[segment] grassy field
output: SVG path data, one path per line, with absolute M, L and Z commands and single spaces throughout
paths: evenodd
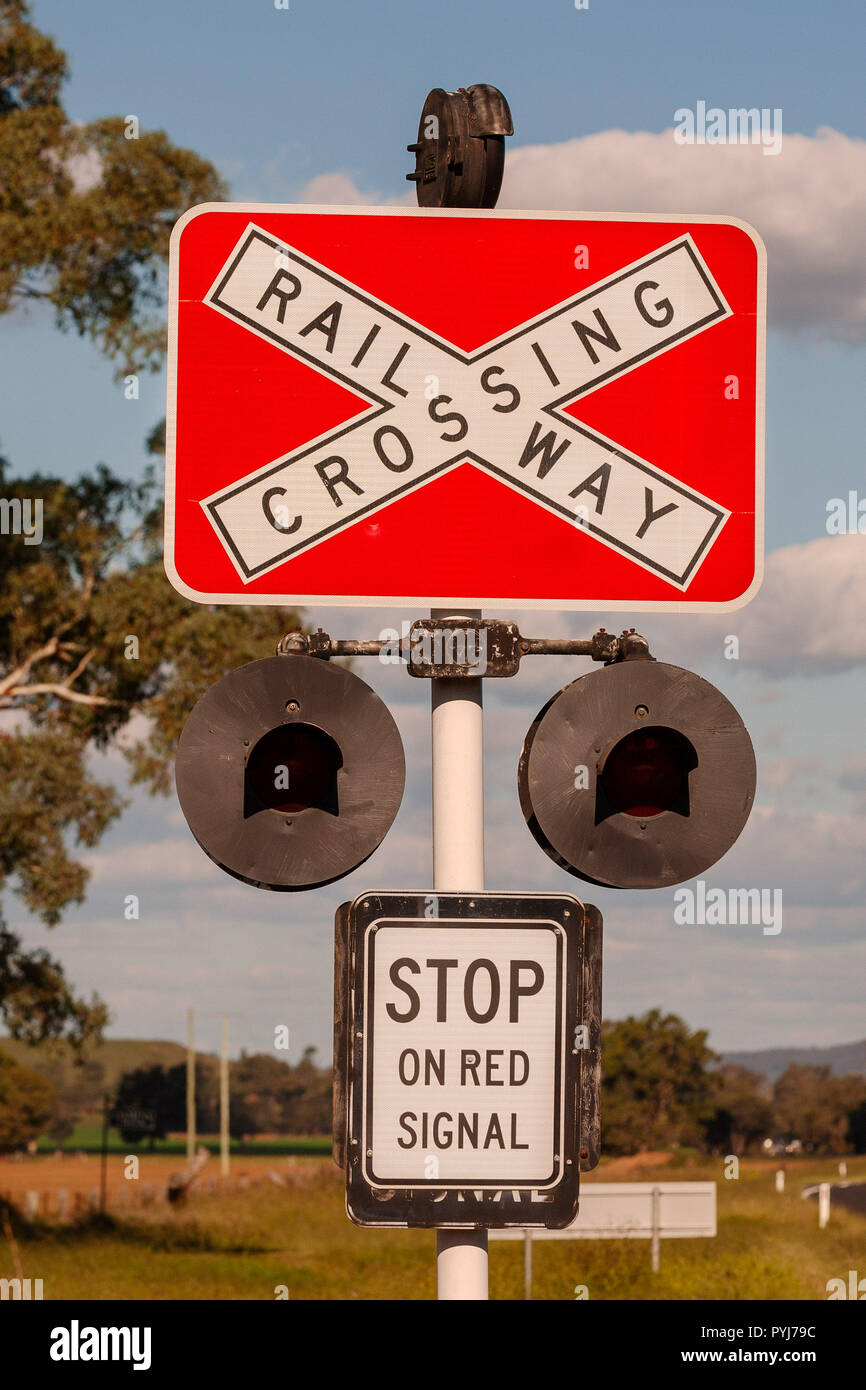
M 297 1137 L 278 1136 L 270 1139 L 254 1139 L 230 1142 L 230 1152 L 239 1156 L 304 1154 L 311 1155 L 331 1154 L 331 1140 L 329 1136 Z M 79 1151 L 94 1155 L 101 1153 L 102 1137 L 102 1125 L 100 1117 L 92 1116 L 81 1121 L 62 1146 L 66 1155 L 73 1155 Z M 154 1141 L 153 1154 L 186 1155 L 186 1137 L 181 1137 Z M 110 1154 L 125 1154 L 130 1151 L 130 1143 L 124 1141 L 117 1129 L 109 1127 L 107 1149 Z M 219 1137 L 215 1135 L 197 1136 L 197 1145 L 206 1147 L 214 1154 L 219 1153 Z M 39 1141 L 38 1150 L 40 1154 L 53 1154 L 58 1146 L 44 1135 Z M 149 1141 L 145 1139 L 135 1147 L 137 1151 L 150 1152 Z
M 101 1183 L 101 1161 L 99 1156 L 67 1154 L 61 1159 L 46 1155 L 18 1162 L 9 1158 L 0 1158 L 0 1198 L 5 1196 L 20 1209 L 24 1208 L 26 1192 L 37 1192 L 40 1198 L 40 1214 L 44 1213 L 46 1203 L 51 1216 L 57 1215 L 59 1192 L 64 1188 L 68 1194 L 80 1193 L 88 1199 Z M 144 1151 L 137 1156 L 139 1166 L 137 1180 L 128 1180 L 126 1158 L 130 1145 L 120 1152 L 109 1152 L 106 1161 L 106 1189 L 108 1210 L 111 1215 L 126 1216 L 130 1209 L 138 1209 L 148 1191 L 151 1199 L 164 1196 L 170 1177 L 186 1168 L 185 1148 L 180 1144 L 161 1152 Z M 308 1142 L 321 1162 L 323 1153 L 330 1154 L 330 1142 L 323 1151 L 322 1141 L 298 1141 L 298 1149 L 289 1152 L 284 1146 L 274 1154 L 265 1146 L 257 1152 L 235 1153 L 231 1160 L 231 1181 L 244 1187 L 268 1181 L 268 1172 L 275 1173 L 294 1186 L 315 1170 L 315 1165 L 298 1166 L 307 1155 L 304 1145 Z M 194 1198 L 209 1195 L 212 1184 L 221 1189 L 220 1164 L 212 1158 L 203 1169 Z
M 218 1196 L 193 1195 L 183 1210 L 156 1207 L 76 1228 L 15 1224 L 24 1277 L 43 1278 L 45 1299 L 274 1299 L 279 1285 L 287 1287 L 291 1299 L 433 1299 L 435 1238 L 432 1232 L 359 1230 L 345 1216 L 342 1176 L 329 1160 L 294 1159 L 288 1189 L 270 1185 Z M 866 1217 L 834 1207 L 828 1229 L 818 1231 L 816 1203 L 801 1199 L 802 1187 L 837 1177 L 835 1161 L 788 1161 L 786 1193 L 777 1195 L 772 1184 L 776 1161 L 742 1161 L 738 1181 L 725 1181 L 722 1160 L 698 1159 L 642 1166 L 634 1161 L 615 1161 L 598 1169 L 598 1180 L 717 1180 L 720 1234 L 714 1239 L 663 1241 L 660 1273 L 652 1275 L 648 1240 L 539 1242 L 534 1248 L 534 1298 L 573 1300 L 575 1285 L 587 1285 L 590 1299 L 826 1299 L 826 1281 L 855 1269 L 866 1276 Z M 522 1242 L 491 1244 L 491 1296 L 495 1299 L 523 1299 Z M 0 1275 L 13 1276 L 13 1254 L 0 1233 Z M 848 1160 L 848 1179 L 866 1181 L 866 1158 Z

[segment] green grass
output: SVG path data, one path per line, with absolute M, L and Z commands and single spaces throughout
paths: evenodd
M 330 1136 L 287 1136 L 266 1140 L 230 1141 L 230 1152 L 240 1157 L 260 1155 L 264 1156 L 297 1155 L 317 1156 L 330 1154 L 332 1145 Z M 90 1154 L 101 1153 L 102 1139 L 102 1124 L 100 1118 L 95 1116 L 83 1119 L 62 1146 L 65 1152 L 72 1153 L 80 1150 Z M 152 1151 L 156 1154 L 186 1155 L 186 1141 L 183 1137 L 178 1139 L 156 1140 Z M 118 1130 L 109 1127 L 107 1151 L 112 1154 L 126 1154 L 129 1150 L 129 1143 L 123 1141 Z M 219 1154 L 219 1136 L 206 1135 L 198 1137 L 197 1144 L 207 1148 L 214 1154 Z M 53 1153 L 58 1145 L 44 1135 L 39 1141 L 38 1152 L 45 1154 Z M 149 1153 L 149 1143 L 144 1139 L 137 1146 L 142 1153 Z
M 286 1190 L 269 1185 L 223 1196 L 193 1196 L 184 1209 L 149 1208 L 132 1218 L 95 1221 L 77 1229 L 16 1224 L 25 1276 L 43 1279 L 46 1299 L 274 1299 L 277 1286 L 287 1285 L 291 1299 L 428 1299 L 434 1297 L 434 1233 L 358 1229 L 345 1216 L 342 1177 L 332 1165 L 304 1159 L 299 1170 L 302 1185 Z M 827 1230 L 818 1231 L 816 1202 L 801 1199 L 802 1186 L 836 1177 L 835 1162 L 810 1159 L 788 1164 L 787 1192 L 779 1196 L 773 1189 L 774 1161 L 742 1168 L 738 1181 L 724 1180 L 722 1159 L 678 1159 L 675 1164 L 629 1173 L 629 1181 L 714 1179 L 718 1181 L 719 1233 L 715 1239 L 663 1241 L 660 1273 L 651 1273 L 649 1241 L 549 1241 L 534 1246 L 534 1298 L 571 1301 L 576 1285 L 587 1285 L 590 1299 L 768 1299 L 825 1300 L 827 1280 L 855 1269 L 866 1276 L 866 1217 L 835 1207 Z M 522 1242 L 491 1242 L 491 1296 L 496 1299 L 523 1299 Z M 849 1179 L 866 1180 L 866 1159 L 849 1159 Z M 0 1235 L 0 1274 L 11 1274 L 9 1251 Z

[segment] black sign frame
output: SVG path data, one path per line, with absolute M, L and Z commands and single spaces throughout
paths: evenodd
M 580 1172 L 593 1168 L 599 1158 L 602 918 L 598 910 L 566 894 L 446 893 L 431 891 L 420 893 L 369 892 L 338 908 L 335 924 L 334 1160 L 345 1171 L 347 1213 L 355 1223 L 364 1226 L 434 1228 L 566 1227 L 577 1216 Z M 366 934 L 383 918 L 428 928 L 435 919 L 484 923 L 517 920 L 557 923 L 562 932 L 565 998 L 564 1105 L 562 1177 L 543 1193 L 525 1183 L 494 1190 L 489 1184 L 460 1187 L 432 1182 L 411 1187 L 378 1187 L 366 1179 L 361 1148 L 365 1108 L 368 1098 L 364 1069 L 368 995 L 364 978 Z M 577 1041 L 577 1025 L 585 1025 L 580 1047 L 567 1045 Z

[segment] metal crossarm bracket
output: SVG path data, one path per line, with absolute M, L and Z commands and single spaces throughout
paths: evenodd
M 522 637 L 515 622 L 455 616 L 444 619 L 420 619 L 415 621 L 402 641 L 333 639 L 320 629 L 310 635 L 295 630 L 282 637 L 276 647 L 277 655 L 302 654 L 323 659 L 374 656 L 389 652 L 405 664 L 410 676 L 429 679 L 507 678 L 518 673 L 521 657 L 532 655 L 560 655 L 583 656 L 608 665 L 624 661 L 653 660 L 647 639 L 633 629 L 624 630 L 618 635 L 601 628 L 588 639 L 555 639 Z
M 410 676 L 425 678 L 467 678 L 480 676 L 503 677 L 518 674 L 520 658 L 520 635 L 516 623 L 489 619 L 475 619 L 464 622 L 450 618 L 436 619 L 418 619 L 410 628 L 408 652 L 408 672 Z

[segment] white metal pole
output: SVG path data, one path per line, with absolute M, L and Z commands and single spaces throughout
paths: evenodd
M 221 1177 L 228 1178 L 230 1170 L 229 1143 L 229 1028 L 228 1015 L 223 1013 L 221 1017 L 221 1051 L 220 1074 L 220 1147 Z
M 433 880 L 437 892 L 480 892 L 484 886 L 483 731 L 482 678 L 461 679 L 433 679 L 432 688 Z M 488 1296 L 488 1245 L 486 1229 L 476 1228 L 469 1230 L 437 1230 L 437 1279 L 439 1300 L 486 1300 Z M 454 617 L 456 627 L 461 619 L 481 618 L 480 610 L 456 614 L 445 610 L 431 610 L 433 619 Z
M 526 1229 L 524 1233 L 524 1294 L 525 1300 L 531 1300 L 532 1296 L 532 1280 L 533 1234 L 531 1229 Z

